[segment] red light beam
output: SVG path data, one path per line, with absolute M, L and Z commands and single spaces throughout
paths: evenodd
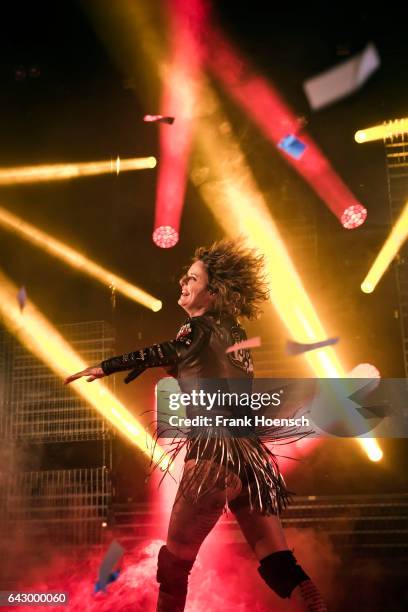
M 198 85 L 200 77 L 201 57 L 201 48 L 194 32 L 199 32 L 204 15 L 204 9 L 200 0 L 166 0 L 168 12 L 168 23 L 171 47 L 169 64 L 164 69 L 163 82 L 164 84 L 160 111 L 162 115 L 174 117 L 177 119 L 170 129 L 164 125 L 160 125 L 160 165 L 158 179 L 153 240 L 158 247 L 165 248 L 171 247 L 178 243 L 181 217 L 183 208 L 195 110 L 198 102 Z
M 248 114 L 261 129 L 268 139 L 277 146 L 287 135 L 296 135 L 301 127 L 297 118 L 274 87 L 254 71 L 250 64 L 235 50 L 214 27 L 208 37 L 209 51 L 207 60 L 211 70 L 227 89 L 232 97 Z M 334 170 L 330 163 L 310 137 L 303 130 L 301 138 L 306 147 L 301 157 L 297 159 L 282 148 L 277 149 L 295 169 L 309 184 L 340 221 L 345 228 L 350 229 L 357 227 L 365 221 L 368 212 L 351 192 Z

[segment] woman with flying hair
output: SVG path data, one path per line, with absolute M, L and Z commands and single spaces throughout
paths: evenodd
M 286 506 L 289 496 L 275 457 L 254 431 L 236 437 L 224 429 L 196 428 L 183 439 L 179 439 L 170 455 L 172 463 L 182 448 L 186 449 L 184 468 L 171 514 L 166 544 L 159 551 L 157 577 L 160 586 L 157 608 L 158 612 L 182 612 L 185 606 L 189 575 L 201 545 L 226 508 L 232 511 L 244 535 L 260 563 L 258 571 L 267 584 L 282 598 L 290 598 L 296 611 L 323 612 L 327 609 L 316 587 L 301 567 L 288 547 L 279 518 L 280 511 Z M 262 256 L 239 241 L 222 240 L 207 247 L 200 247 L 195 252 L 192 264 L 180 280 L 181 295 L 177 303 L 188 313 L 188 319 L 181 327 L 175 339 L 106 360 L 67 378 L 66 384 L 86 375 L 88 382 L 120 371 L 131 370 L 125 381 L 133 380 L 147 368 L 162 366 L 177 379 L 182 390 L 193 380 L 221 380 L 230 389 L 246 381 L 251 384 L 253 368 L 250 350 L 240 349 L 226 354 L 226 348 L 247 338 L 239 318 L 255 319 L 259 314 L 261 303 L 268 298 Z

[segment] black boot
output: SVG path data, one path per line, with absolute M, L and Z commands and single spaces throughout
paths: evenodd
M 166 546 L 162 546 L 159 552 L 158 561 L 157 580 L 160 584 L 159 595 L 157 605 L 157 612 L 183 612 L 185 605 L 187 595 L 188 581 L 188 577 L 195 561 L 182 559 L 171 553 Z
M 292 593 L 296 588 L 296 597 L 301 600 L 308 612 L 327 612 L 327 607 L 322 598 L 317 588 L 301 566 L 297 562 L 293 554 L 290 550 L 286 550 L 273 553 L 261 560 L 258 570 L 260 574 L 267 584 L 276 594 L 282 598 L 290 598 Z
M 185 607 L 186 595 L 182 596 L 178 595 L 172 595 L 165 592 L 160 588 L 159 593 L 157 604 L 156 612 L 183 612 Z

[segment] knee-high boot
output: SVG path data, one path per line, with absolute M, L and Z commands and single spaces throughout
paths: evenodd
M 273 553 L 261 560 L 258 571 L 269 587 L 282 598 L 289 598 L 304 612 L 327 612 L 327 607 L 319 591 L 312 581 L 297 562 L 293 554 L 290 550 L 286 550 Z
M 171 553 L 166 546 L 162 546 L 159 552 L 158 561 L 157 580 L 160 584 L 159 595 L 157 605 L 157 612 L 183 612 L 185 605 L 187 595 L 188 583 L 188 577 L 195 561 L 182 559 Z

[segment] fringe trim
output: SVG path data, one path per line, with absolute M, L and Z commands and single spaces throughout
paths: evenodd
M 194 458 L 195 468 L 187 472 L 184 468 L 178 491 L 195 504 L 212 491 L 220 490 L 220 483 L 226 483 L 230 474 L 238 476 L 242 483 L 242 491 L 240 495 L 246 494 L 250 510 L 259 512 L 266 515 L 279 515 L 292 499 L 293 493 L 288 490 L 279 468 L 277 457 L 264 443 L 289 444 L 307 436 L 310 432 L 301 434 L 294 428 L 265 428 L 260 435 L 250 434 L 244 437 L 236 437 L 226 430 L 224 433 L 221 428 L 201 430 L 193 435 L 181 431 L 175 435 L 172 427 L 173 437 L 158 461 L 153 460 L 159 437 L 165 437 L 165 432 L 157 426 L 153 435 L 154 443 L 151 449 L 151 474 L 158 468 L 163 472 L 160 484 L 168 473 L 175 479 L 171 472 L 171 466 L 182 451 L 186 451 L 185 461 Z

